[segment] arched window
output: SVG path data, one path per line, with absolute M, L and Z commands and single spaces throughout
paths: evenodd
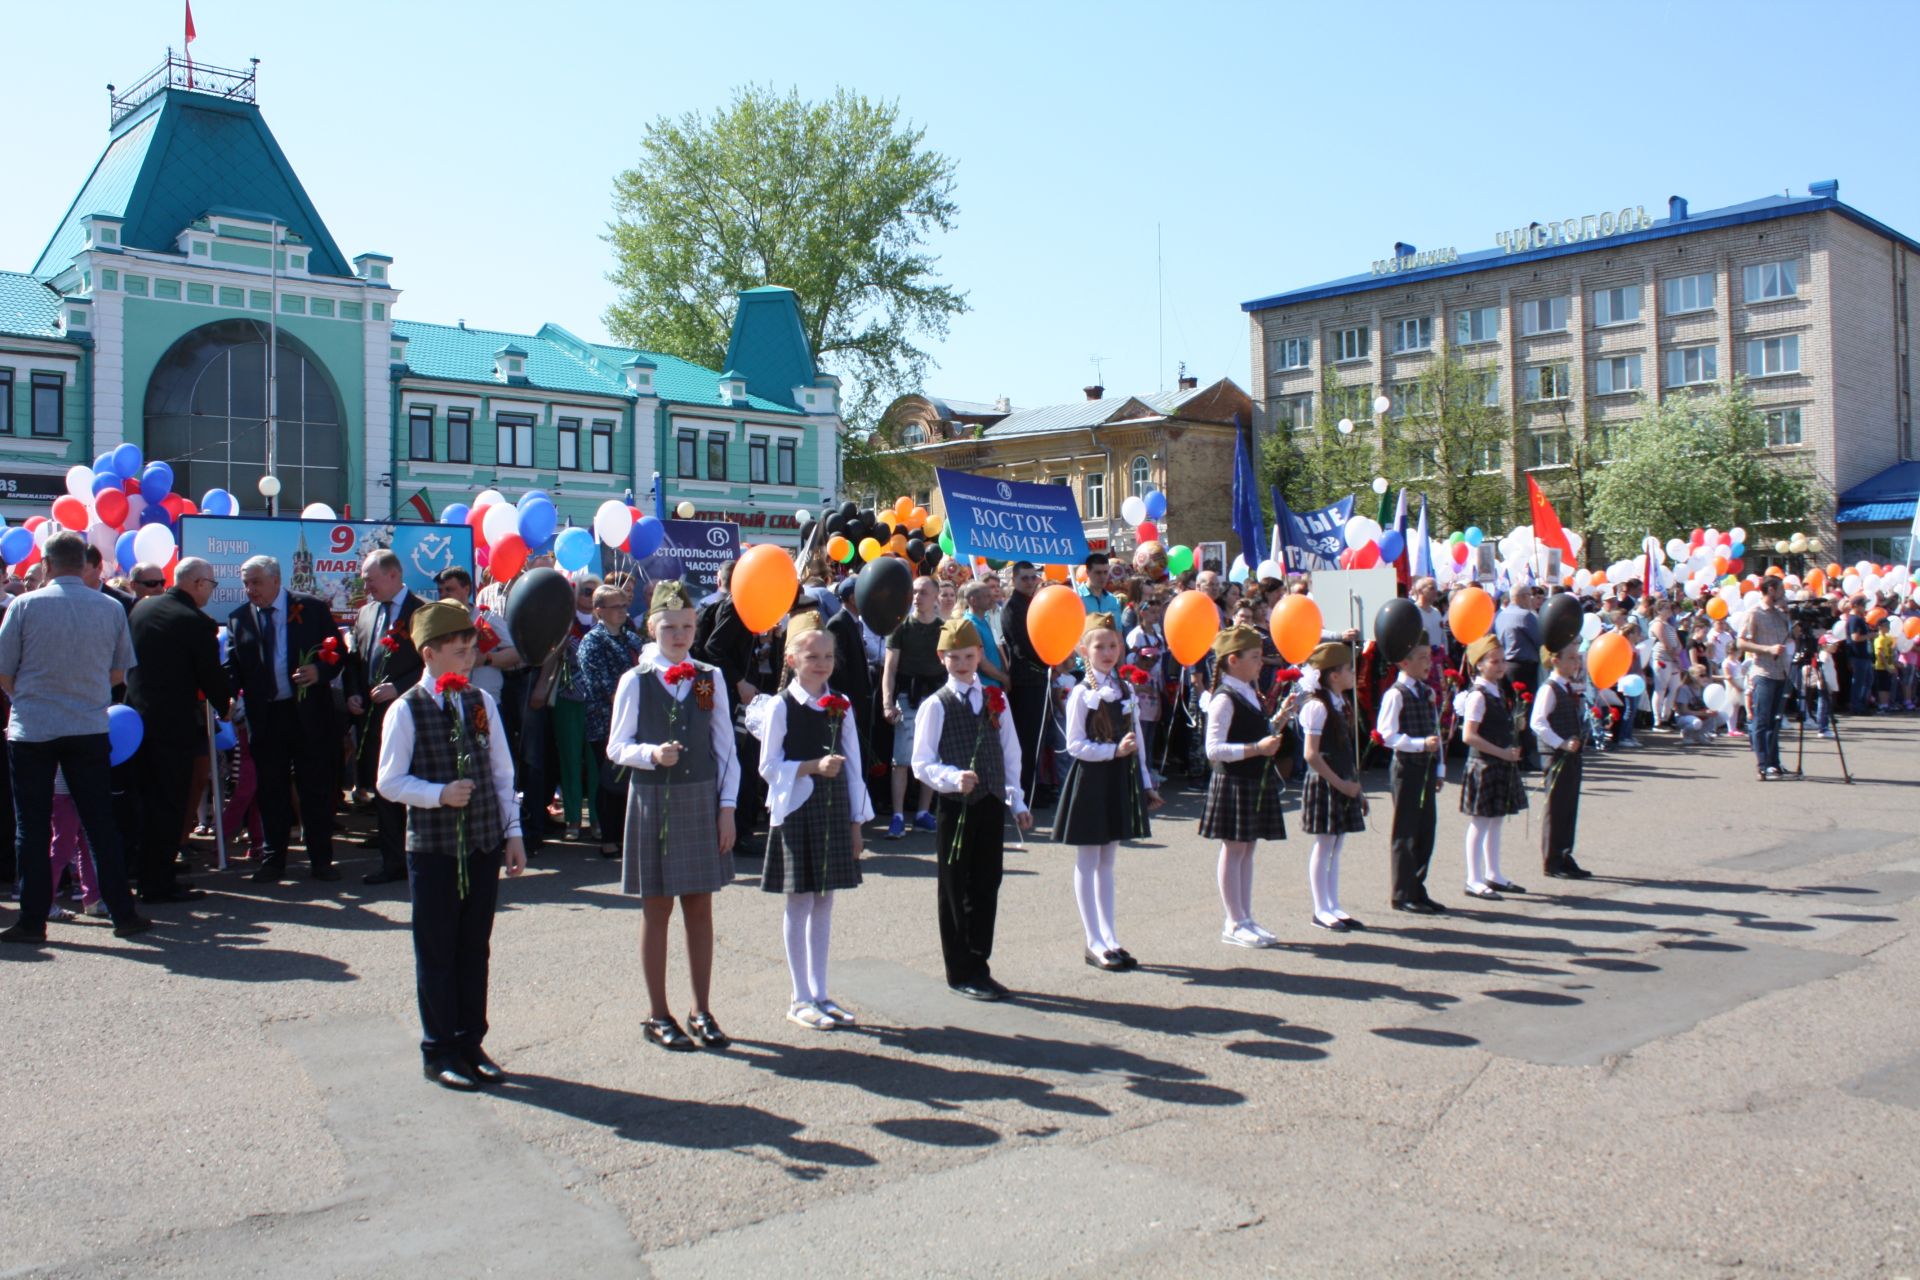
M 1130 465 L 1130 496 L 1141 496 L 1145 494 L 1150 484 L 1150 461 L 1144 454 L 1134 457 Z
M 182 336 L 161 360 L 149 381 L 145 398 L 145 452 L 150 460 L 165 460 L 174 468 L 177 492 L 195 497 L 217 487 L 233 493 L 243 511 L 265 513 L 266 502 L 257 489 L 265 468 L 268 326 L 252 320 L 220 321 Z M 338 510 L 347 498 L 343 420 L 334 383 L 321 364 L 302 343 L 282 330 L 278 336 L 275 376 L 278 389 L 275 471 L 283 484 L 277 510 L 295 513 L 310 503 L 324 502 Z

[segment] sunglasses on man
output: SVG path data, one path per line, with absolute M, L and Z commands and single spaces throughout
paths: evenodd
M 150 589 L 158 589 L 164 587 L 164 578 L 156 578 L 154 579 L 136 579 L 134 584 L 140 587 Z

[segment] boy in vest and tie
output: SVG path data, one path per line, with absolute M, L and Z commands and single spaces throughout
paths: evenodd
M 1535 698 L 1530 725 L 1541 747 L 1552 753 L 1547 772 L 1546 818 L 1543 827 L 1542 847 L 1545 875 L 1555 879 L 1590 879 L 1591 873 L 1578 865 L 1573 856 L 1583 764 L 1582 754 L 1584 704 L 1578 681 L 1585 663 L 1577 642 L 1555 653 L 1542 649 L 1542 663 L 1553 671 Z
M 1445 778 L 1444 745 L 1438 735 L 1439 719 L 1435 690 L 1429 680 L 1433 652 L 1423 637 L 1398 665 L 1399 675 L 1381 700 L 1376 729 L 1384 746 L 1393 751 L 1389 783 L 1394 804 L 1391 832 L 1393 909 L 1418 914 L 1438 914 L 1445 909 L 1428 895 L 1425 883 L 1436 839 L 1436 795 Z
M 526 869 L 511 752 L 500 729 L 495 699 L 467 682 L 476 652 L 476 630 L 466 606 L 443 600 L 419 608 L 411 618 L 411 637 L 425 664 L 425 675 L 394 702 L 385 723 L 376 776 L 379 795 L 406 808 L 406 854 L 411 891 L 417 996 L 424 1034 L 422 1045 L 425 1078 L 449 1089 L 468 1091 L 505 1080 L 505 1072 L 484 1052 L 490 942 L 501 870 L 514 877 Z
M 940 932 L 948 986 L 956 993 L 978 1000 L 1004 1000 L 1010 991 L 992 977 L 989 968 L 1003 867 L 1003 830 L 1009 805 L 1020 831 L 1033 824 L 1020 787 L 1020 748 L 1002 689 L 984 686 L 975 676 L 983 648 L 975 625 L 963 616 L 944 623 L 936 648 L 949 677 L 945 685 L 917 709 L 912 754 L 912 774 L 939 794 L 936 839 Z

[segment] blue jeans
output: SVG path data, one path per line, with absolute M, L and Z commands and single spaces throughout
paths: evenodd
M 1849 659 L 1851 668 L 1850 672 L 1849 709 L 1857 714 L 1866 712 L 1872 700 L 1873 666 L 1871 657 L 1854 656 Z
M 17 822 L 16 851 L 21 880 L 20 923 L 44 927 L 52 904 L 51 817 L 55 770 L 63 772 L 95 862 L 104 901 L 117 926 L 138 917 L 128 879 L 119 827 L 115 824 L 110 779 L 110 748 L 107 734 L 72 735 L 39 742 L 13 740 L 8 743 Z
M 1785 680 L 1755 674 L 1750 684 L 1752 720 L 1749 728 L 1750 742 L 1759 768 L 1780 768 L 1779 745 L 1779 730 L 1786 686 Z

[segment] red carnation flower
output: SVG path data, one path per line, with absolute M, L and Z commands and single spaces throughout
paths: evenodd
M 830 720 L 837 721 L 847 713 L 851 707 L 850 700 L 838 694 L 829 693 L 822 696 L 816 705 L 818 709 L 826 713 Z
M 394 633 L 390 632 L 381 638 L 380 643 L 381 647 L 390 653 L 398 652 L 401 644 Z
M 1378 730 L 1372 730 L 1369 735 L 1371 743 L 1375 746 L 1384 746 L 1384 740 L 1381 734 Z
M 662 679 L 671 684 L 676 684 L 693 679 L 698 670 L 692 662 L 682 661 L 667 668 L 662 674 Z
M 1117 673 L 1120 678 L 1136 686 L 1142 685 L 1148 682 L 1150 678 L 1147 672 L 1132 664 L 1121 665 Z
M 1289 683 L 1297 681 L 1302 677 L 1302 671 L 1296 667 L 1280 668 L 1276 673 L 1276 682 L 1281 683 Z
M 1446 680 L 1456 682 L 1460 681 L 1462 677 L 1460 670 L 1453 668 L 1448 668 L 1444 670 L 1443 675 Z
M 443 695 L 465 691 L 470 687 L 470 682 L 465 675 L 454 672 L 449 672 L 438 677 L 434 687 L 436 694 Z
M 1530 687 L 1524 682 L 1515 680 L 1511 682 L 1511 686 L 1514 692 L 1518 695 L 1525 695 Z
M 342 660 L 342 654 L 340 641 L 337 635 L 329 635 L 320 643 L 316 655 L 317 659 L 329 666 L 337 666 Z

